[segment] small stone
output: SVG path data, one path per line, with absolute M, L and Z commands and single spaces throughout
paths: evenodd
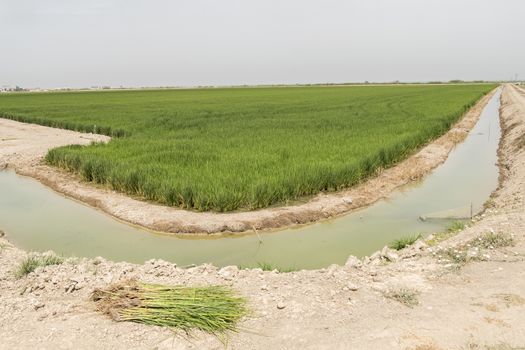
M 239 270 L 237 266 L 227 266 L 222 268 L 218 271 L 218 275 L 224 279 L 227 280 L 231 280 L 238 274 Z
M 113 275 L 111 273 L 107 273 L 103 278 L 103 281 L 107 284 L 111 283 L 113 280 Z
M 369 259 L 372 261 L 377 260 L 381 258 L 381 252 L 379 251 L 377 251 L 371 255 Z
M 268 286 L 267 285 L 263 285 L 261 288 L 262 291 L 268 291 Z
M 359 288 L 360 287 L 352 283 L 348 283 L 347 286 L 347 288 L 351 291 L 357 291 Z
M 100 257 L 95 257 L 92 262 L 93 265 L 98 265 L 104 262 L 105 260 L 104 258 Z
M 354 256 L 349 256 L 345 264 L 345 266 L 349 267 L 358 268 L 362 266 L 362 264 L 361 260 Z
M 422 250 L 427 247 L 427 245 L 424 241 L 420 239 L 421 240 L 417 240 L 411 247 L 416 250 Z
M 348 204 L 352 204 L 353 201 L 352 198 L 348 197 L 344 197 L 343 200 L 344 203 Z
M 281 309 L 280 310 L 285 308 L 287 306 L 282 302 L 278 302 L 277 305 L 277 309 Z
M 332 276 L 333 276 L 335 272 L 336 272 L 339 267 L 337 264 L 333 264 L 329 266 L 326 270 L 327 275 Z
M 388 246 L 384 246 L 382 250 L 381 251 L 381 256 L 385 257 L 388 252 L 389 252 L 390 248 Z
M 46 305 L 42 302 L 38 302 L 34 304 L 34 309 L 37 310 L 44 307 Z
M 399 260 L 399 255 L 392 251 L 387 251 L 384 256 L 386 259 L 392 262 Z
M 77 276 L 79 275 L 71 277 L 70 276 L 69 280 L 75 283 L 79 283 L 83 281 L 85 279 L 81 276 Z

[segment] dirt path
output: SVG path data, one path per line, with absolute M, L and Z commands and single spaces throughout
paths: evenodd
M 217 233 L 228 232 L 241 233 L 254 233 L 254 228 L 258 230 L 278 228 L 311 222 L 343 214 L 351 210 L 368 205 L 388 195 L 396 188 L 421 177 L 443 162 L 457 143 L 462 141 L 477 121 L 483 109 L 495 90 L 481 99 L 450 131 L 398 165 L 383 172 L 374 178 L 349 190 L 330 194 L 320 194 L 306 203 L 296 205 L 245 212 L 231 213 L 201 213 L 167 207 L 138 200 L 92 184 L 83 182 L 76 176 L 43 164 L 41 160 L 49 148 L 75 143 L 87 144 L 91 141 L 108 141 L 107 137 L 20 123 L 0 118 L 0 168 L 6 165 L 15 169 L 18 173 L 36 178 L 46 185 L 61 193 L 98 208 L 122 220 L 153 230 L 174 233 Z
M 113 281 L 134 277 L 150 282 L 191 285 L 228 284 L 249 299 L 254 314 L 241 323 L 241 332 L 230 335 L 228 348 L 239 349 L 524 349 L 525 342 L 525 145 L 520 142 L 525 134 L 525 93 L 507 84 L 502 93 L 502 126 L 504 133 L 500 149 L 502 182 L 486 212 L 475 219 L 475 224 L 449 239 L 432 247 L 419 243 L 394 255 L 389 251 L 383 252 L 392 262 L 378 253 L 361 261 L 350 257 L 346 266 L 331 266 L 325 269 L 287 273 L 265 272 L 258 269 L 239 270 L 235 267 L 217 268 L 207 265 L 184 269 L 163 261 L 150 261 L 143 265 L 110 262 L 102 259 L 87 259 L 39 269 L 25 278 L 15 279 L 12 272 L 27 253 L 4 243 L 0 255 L 0 349 L 224 349 L 224 345 L 212 336 L 196 333 L 190 337 L 173 333 L 169 330 L 129 323 L 115 323 L 95 312 L 89 296 L 95 286 L 104 286 Z M 498 247 L 487 243 L 485 235 L 492 232 L 497 237 L 513 237 L 515 245 Z M 402 301 L 418 301 L 417 305 L 409 307 L 392 297 L 392 292 L 409 289 Z

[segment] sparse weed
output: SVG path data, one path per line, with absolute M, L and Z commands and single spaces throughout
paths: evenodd
M 422 234 L 417 234 L 415 235 L 407 236 L 396 239 L 389 244 L 390 249 L 400 250 L 415 243 L 417 240 L 422 238 Z
M 430 246 L 434 246 L 447 239 L 455 235 L 458 232 L 450 231 L 445 231 L 443 232 L 439 232 L 432 234 L 432 238 L 425 241 Z
M 447 240 L 447 239 L 452 237 L 461 231 L 465 228 L 465 222 L 461 221 L 458 220 L 453 222 L 447 227 L 446 231 L 434 233 L 431 239 L 426 240 L 426 243 L 430 246 L 434 246 L 443 241 Z
M 296 271 L 296 269 L 292 267 L 282 268 L 283 267 L 278 267 L 266 262 L 261 262 L 263 263 L 257 263 L 257 266 L 263 270 L 264 271 L 272 271 L 277 270 L 278 272 L 285 273 Z
M 512 246 L 515 242 L 512 236 L 507 234 L 501 233 L 488 232 L 461 245 L 434 252 L 434 255 L 437 255 L 438 261 L 448 264 L 452 264 L 453 268 L 458 269 L 460 268 L 470 261 L 486 260 L 490 256 L 483 253 L 482 249 L 493 249 Z
M 512 246 L 516 243 L 514 239 L 510 234 L 500 233 L 488 232 L 477 238 L 471 241 L 471 244 L 478 247 L 486 249 L 492 249 L 504 247 Z
M 384 293 L 384 296 L 397 301 L 408 307 L 413 307 L 419 304 L 419 300 L 418 298 L 420 293 L 416 290 L 407 288 L 400 288 L 396 289 L 390 290 Z
M 449 262 L 453 264 L 458 268 L 466 264 L 468 261 L 473 260 L 477 260 L 477 257 L 473 257 L 469 256 L 467 250 L 462 247 L 457 248 L 459 249 L 454 248 L 450 248 L 444 251 L 444 254 L 443 254 L 445 262 Z

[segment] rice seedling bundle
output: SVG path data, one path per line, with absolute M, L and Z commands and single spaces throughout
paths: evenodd
M 94 291 L 92 298 L 96 303 L 98 309 L 116 321 L 128 321 L 177 329 L 186 331 L 199 330 L 219 335 L 227 331 L 235 331 L 237 324 L 247 311 L 245 299 L 235 295 L 229 288 L 221 286 L 196 287 L 170 286 L 143 283 L 131 280 L 113 285 L 106 289 L 99 289 Z

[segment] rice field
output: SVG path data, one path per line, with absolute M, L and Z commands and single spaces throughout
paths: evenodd
M 105 185 L 115 190 L 167 205 L 202 211 L 224 211 L 247 210 L 288 203 L 302 197 L 325 191 L 334 191 L 354 185 L 372 175 L 380 168 L 391 166 L 446 131 L 476 101 L 496 85 L 435 85 L 296 87 L 152 90 L 42 93 L 8 94 L 0 95 L 0 117 L 81 131 L 101 133 L 115 137 L 107 144 L 95 144 L 88 146 L 67 146 L 51 150 L 45 158 L 48 163 L 78 174 L 85 180 Z

